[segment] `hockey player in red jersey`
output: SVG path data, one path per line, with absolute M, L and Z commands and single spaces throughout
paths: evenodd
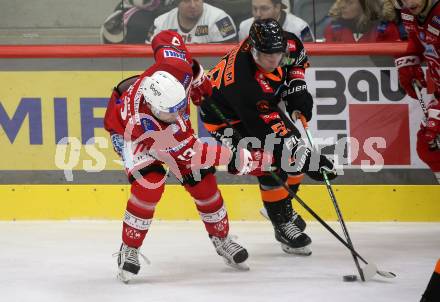
M 279 105 L 284 102 L 288 114 L 295 118 L 297 111 L 303 114 L 307 120 L 311 120 L 313 100 L 307 89 L 304 76 L 307 58 L 302 42 L 292 33 L 284 32 L 278 22 L 273 19 L 257 20 L 252 24 L 248 38 L 226 55 L 209 73 L 213 87 L 212 95 L 201 106 L 201 118 L 210 134 L 220 142 L 228 142 L 233 149 L 245 142 L 241 138 L 257 138 L 260 145 L 249 147 L 253 152 L 254 158 L 259 158 L 259 152 L 272 144 L 273 166 L 278 177 L 287 183 L 292 190 L 296 193 L 305 172 L 314 179 L 322 180 L 321 169 L 329 170 L 329 175 L 333 176 L 334 168 L 332 162 L 324 156 L 319 156 L 306 147 L 298 130 L 285 125 L 279 111 Z M 265 208 L 274 228 L 276 240 L 280 242 L 283 250 L 287 253 L 311 255 L 311 239 L 303 232 L 306 226 L 304 220 L 292 209 L 291 198 L 285 188 L 268 173 L 264 175 L 257 175 L 262 199 Z M 316 161 L 312 161 L 312 155 Z
M 436 141 L 440 134 L 440 2 L 437 0 L 396 0 L 396 6 L 401 9 L 401 17 L 408 34 L 410 54 L 396 59 L 396 65 L 398 69 L 400 86 L 413 98 L 417 98 L 413 85 L 414 80 L 419 87 L 427 87 L 427 83 L 432 82 L 434 87 L 433 89 L 434 99 L 427 105 L 428 113 L 428 117 L 426 123 L 422 123 L 421 127 L 417 135 L 417 151 L 419 156 L 430 168 L 435 174 L 440 184 L 440 147 Z M 420 65 L 422 61 L 425 61 L 428 67 L 426 78 Z
M 204 76 L 196 76 L 199 82 L 193 83 L 193 63 L 178 33 L 167 32 L 155 38 L 159 39 L 166 38 L 167 42 L 155 48 L 156 63 L 139 76 L 125 80 L 116 87 L 109 102 L 104 121 L 106 130 L 110 133 L 114 148 L 123 161 L 131 187 L 131 194 L 127 203 L 122 232 L 122 243 L 118 258 L 118 278 L 127 283 L 140 269 L 139 250 L 150 226 L 156 206 L 162 195 L 167 172 L 163 166 L 165 163 L 193 198 L 209 236 L 218 254 L 224 258 L 227 264 L 240 269 L 247 268 L 244 262 L 248 256 L 247 251 L 228 236 L 229 227 L 227 212 L 224 206 L 222 197 L 217 185 L 213 166 L 227 164 L 234 165 L 238 174 L 246 174 L 252 170 L 249 151 L 242 149 L 238 156 L 222 146 L 211 146 L 201 142 L 194 134 L 189 118 L 187 91 L 191 90 L 195 97 L 208 93 L 202 89 Z

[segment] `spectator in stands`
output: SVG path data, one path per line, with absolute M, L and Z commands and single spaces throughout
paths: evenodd
M 162 30 L 175 30 L 181 35 L 186 43 L 199 43 L 222 42 L 227 42 L 236 41 L 237 37 L 237 33 L 235 25 L 231 17 L 224 11 L 206 3 L 202 0 L 179 0 L 177 7 L 155 19 L 153 27 L 149 30 L 150 39 Z
M 392 0 L 337 0 L 328 13 L 332 18 L 332 22 L 325 28 L 324 36 L 326 42 L 369 42 L 396 41 L 402 40 L 397 22 L 397 17 Z
M 323 40 L 325 27 L 330 23 L 330 18 L 328 17 L 328 13 L 333 4 L 334 4 L 335 0 L 290 0 L 290 11 L 295 15 L 299 17 L 305 21 L 311 26 L 314 37 L 316 42 L 322 42 Z
M 175 7 L 176 0 L 123 0 L 117 6 L 113 12 L 104 22 L 101 28 L 101 41 L 104 43 L 119 43 L 142 44 L 146 43 L 148 30 L 152 27 L 155 18 Z
M 281 24 L 283 29 L 293 33 L 305 42 L 313 41 L 314 38 L 309 26 L 304 20 L 284 10 L 287 8 L 285 4 L 283 4 L 281 0 L 252 0 L 252 11 L 253 17 L 247 19 L 240 23 L 239 30 L 239 40 L 241 41 L 247 37 L 251 26 L 254 20 L 265 19 L 271 18 L 277 20 L 279 24 Z
M 251 11 L 251 0 L 206 0 L 204 2 L 223 10 L 231 17 L 235 25 L 237 29 L 240 23 L 244 20 L 252 16 Z

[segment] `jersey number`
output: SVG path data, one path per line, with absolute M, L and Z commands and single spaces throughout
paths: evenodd
M 187 148 L 182 154 L 177 156 L 178 159 L 182 161 L 187 161 L 191 159 L 196 153 L 192 148 Z
M 289 132 L 285 126 L 285 125 L 282 121 L 280 122 L 275 124 L 271 126 L 272 129 L 275 134 L 279 134 L 282 138 L 283 137 Z
M 221 83 L 222 83 L 222 79 L 226 64 L 226 59 L 222 59 L 208 74 L 209 79 L 210 78 L 212 86 L 218 88 L 216 89 L 220 89 Z
M 208 74 L 208 75 L 211 80 L 212 86 L 220 89 L 221 84 L 224 79 L 224 86 L 227 86 L 235 82 L 235 70 L 234 68 L 236 56 L 240 48 L 236 47 L 217 64 Z

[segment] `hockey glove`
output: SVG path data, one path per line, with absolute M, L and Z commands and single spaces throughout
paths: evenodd
M 272 158 L 260 150 L 256 150 L 250 151 L 244 148 L 232 153 L 231 159 L 228 165 L 228 172 L 232 174 L 239 175 L 244 175 L 261 176 L 265 173 L 263 170 L 264 165 L 267 161 L 272 162 Z M 270 166 L 269 169 L 273 169 Z
M 323 173 L 324 171 L 326 173 L 329 180 L 331 180 L 337 177 L 336 169 L 335 169 L 333 161 L 326 156 L 324 155 L 319 155 L 319 158 L 318 171 L 311 169 L 305 173 L 309 176 L 309 177 L 317 181 L 322 181 L 324 180 Z
M 310 93 L 308 92 L 306 82 L 302 79 L 293 79 L 286 83 L 281 87 L 280 92 L 280 96 L 281 100 L 285 103 L 287 111 L 294 121 L 297 119 L 296 113 L 299 112 L 304 115 L 307 121 L 310 121 L 312 117 L 313 103 L 313 99 Z
M 431 150 L 437 150 L 440 148 L 437 144 L 437 140 L 440 135 L 440 109 L 437 109 L 432 108 L 428 109 L 428 117 L 425 128 L 424 129 L 423 137 L 426 142 L 429 146 L 430 151 Z
M 423 71 L 420 64 L 420 58 L 417 56 L 405 56 L 395 60 L 395 64 L 398 69 L 398 73 L 399 81 L 400 85 L 411 98 L 417 99 L 417 96 L 412 84 L 414 79 L 419 87 L 425 87 L 427 86 L 424 75 Z
M 199 106 L 201 105 L 205 97 L 211 96 L 212 92 L 212 88 L 211 83 L 209 79 L 205 74 L 204 70 L 201 64 L 194 59 L 193 60 L 193 64 L 192 66 L 194 78 L 191 84 L 190 93 L 190 97 L 194 105 Z
M 309 177 L 316 181 L 324 181 L 323 172 L 325 172 L 329 180 L 336 178 L 337 174 L 334 165 L 333 161 L 324 155 L 320 155 L 316 153 L 309 148 L 304 145 L 299 145 L 294 155 L 294 163 L 293 167 L 298 172 L 306 173 Z
M 124 142 L 123 136 L 115 133 L 111 135 L 111 139 L 114 151 L 122 158 L 123 158 Z

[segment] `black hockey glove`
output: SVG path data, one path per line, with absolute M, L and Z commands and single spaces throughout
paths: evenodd
M 313 163 L 309 166 L 309 170 L 305 172 L 309 177 L 316 181 L 324 181 L 323 173 L 324 171 L 327 175 L 328 179 L 331 180 L 335 179 L 337 176 L 333 161 L 324 155 L 319 155 L 319 159 L 318 168 L 317 170 L 313 169 Z
M 323 182 L 324 178 L 322 173 L 325 172 L 327 175 L 329 180 L 333 180 L 337 176 L 333 161 L 324 155 L 321 155 L 312 150 L 308 147 L 303 144 L 298 146 L 293 157 L 293 161 L 292 165 L 295 171 L 305 173 L 314 180 Z
M 306 82 L 302 79 L 293 79 L 286 83 L 282 86 L 279 91 L 280 99 L 285 102 L 287 111 L 294 121 L 297 119 L 296 112 L 297 111 L 304 115 L 307 121 L 310 121 L 312 117 L 313 102 L 313 98 L 308 91 Z

